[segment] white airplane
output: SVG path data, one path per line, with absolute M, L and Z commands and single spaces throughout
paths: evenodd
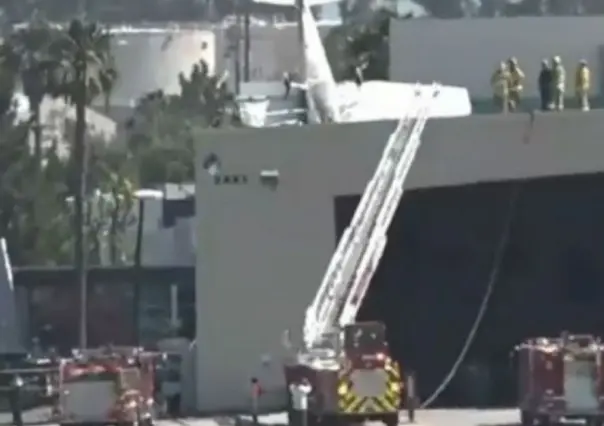
M 305 91 L 308 123 L 373 121 L 377 120 L 400 119 L 404 108 L 411 103 L 417 94 L 418 87 L 417 83 L 408 83 L 384 81 L 364 81 L 360 86 L 353 82 L 336 82 L 329 64 L 316 22 L 309 7 L 335 2 L 338 0 L 253 0 L 260 3 L 296 7 L 299 12 L 300 39 L 302 51 L 303 87 Z M 466 88 L 443 85 L 439 96 L 432 113 L 432 117 L 456 117 L 470 115 L 472 111 L 469 94 Z M 284 115 L 289 111 L 267 111 L 266 102 L 263 107 L 257 103 L 250 103 L 249 107 L 257 111 L 263 110 L 265 115 L 271 116 Z M 420 90 L 430 90 L 430 85 L 420 85 Z M 259 125 L 262 120 L 257 120 L 255 125 Z M 292 124 L 289 122 L 272 125 Z M 251 109 L 246 114 L 254 114 Z

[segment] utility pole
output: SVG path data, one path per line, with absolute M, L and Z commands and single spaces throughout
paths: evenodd
M 235 5 L 235 13 L 236 17 L 235 28 L 233 32 L 234 53 L 235 83 L 235 92 L 238 96 L 240 94 L 241 76 L 241 30 L 242 26 L 241 5 L 241 0 L 236 0 Z
M 87 200 L 88 152 L 86 140 L 86 121 L 85 120 L 76 120 L 74 132 L 74 146 L 73 151 L 75 162 L 78 183 L 74 198 L 75 204 L 74 227 L 75 234 L 74 259 L 77 283 L 79 284 L 80 298 L 79 344 L 82 349 L 86 349 L 88 342 L 88 283 L 87 264 L 88 256 L 87 233 L 86 206 L 90 210 Z M 75 103 L 76 117 L 86 117 L 87 75 L 86 67 L 77 66 L 76 71 L 79 92 Z M 76 64 L 85 63 L 82 59 L 84 54 L 81 48 L 76 53 Z
M 251 36 L 250 34 L 251 14 L 251 0 L 245 0 L 244 21 L 244 81 L 248 82 L 251 80 L 250 75 Z
M 303 82 L 307 82 L 306 67 L 304 51 L 305 49 L 305 42 L 303 22 L 303 0 L 296 0 L 296 17 L 298 29 L 298 43 L 300 51 L 299 54 L 299 58 L 301 58 L 299 79 Z
M 134 256 L 134 284 L 133 288 L 134 312 L 134 325 L 135 341 L 137 346 L 141 346 L 141 317 L 142 271 L 142 261 L 143 239 L 145 215 L 145 204 L 144 197 L 137 194 L 138 202 L 138 216 Z
M 78 3 L 78 13 L 79 19 L 85 20 L 86 19 L 87 11 L 87 0 L 79 0 Z

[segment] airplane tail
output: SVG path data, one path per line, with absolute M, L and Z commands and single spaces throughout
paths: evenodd
M 336 3 L 342 0 L 253 0 L 253 2 L 258 3 L 270 4 L 280 6 L 296 6 L 302 2 L 305 6 L 316 6 L 333 3 Z
M 312 85 L 324 88 L 319 92 L 326 92 L 325 96 L 316 94 L 316 90 L 306 90 L 305 94 L 310 117 L 317 115 L 312 112 L 321 109 L 325 109 L 327 103 L 330 110 L 339 101 L 334 97 L 336 85 L 316 22 L 310 8 L 340 1 L 341 0 L 251 0 L 257 3 L 263 3 L 296 8 L 299 15 L 299 40 L 302 53 L 300 71 L 300 77 L 307 85 L 307 89 Z M 329 98 L 322 101 L 318 104 L 314 97 L 319 96 Z M 340 121 L 335 118 L 331 121 Z

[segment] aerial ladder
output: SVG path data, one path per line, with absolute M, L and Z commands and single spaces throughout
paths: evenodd
M 328 424 L 354 424 L 369 421 L 381 421 L 387 426 L 398 425 L 398 412 L 402 399 L 401 375 L 398 365 L 388 354 L 384 325 L 379 323 L 357 323 L 356 317 L 383 254 L 387 241 L 387 233 L 403 194 L 405 181 L 420 145 L 423 130 L 440 93 L 440 85 L 434 84 L 428 87 L 417 85 L 413 102 L 389 138 L 373 176 L 368 183 L 350 224 L 343 234 L 328 266 L 324 277 L 314 299 L 305 312 L 303 331 L 303 344 L 293 361 L 285 364 L 285 378 L 291 393 L 288 408 L 289 423 L 294 426 Z M 300 405 L 292 403 L 295 393 L 292 389 L 312 389 L 314 396 L 301 412 Z
M 303 332 L 304 349 L 310 351 L 322 342 L 325 337 L 344 326 L 354 322 L 369 285 L 381 260 L 387 241 L 387 232 L 403 194 L 405 181 L 421 142 L 420 137 L 430 116 L 430 112 L 440 92 L 440 85 L 434 84 L 427 90 L 416 89 L 415 98 L 419 101 L 414 103 L 390 136 L 373 176 L 367 185 L 350 224 L 343 234 L 333 255 L 315 298 L 306 310 Z

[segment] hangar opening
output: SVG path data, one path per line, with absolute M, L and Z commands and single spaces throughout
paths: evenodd
M 392 351 L 404 369 L 416 370 L 420 395 L 425 399 L 437 388 L 454 364 L 472 328 L 492 275 L 493 289 L 486 310 L 467 354 L 453 380 L 437 400 L 435 405 L 515 405 L 516 379 L 510 352 L 524 337 L 557 335 L 563 330 L 604 335 L 604 189 L 604 174 L 482 184 L 410 191 L 405 194 L 390 229 L 386 251 L 359 315 L 359 320 L 379 320 L 385 322 Z M 350 221 L 360 197 L 356 195 L 335 197 L 336 239 L 340 236 Z M 508 223 L 509 234 L 499 260 L 495 257 Z

